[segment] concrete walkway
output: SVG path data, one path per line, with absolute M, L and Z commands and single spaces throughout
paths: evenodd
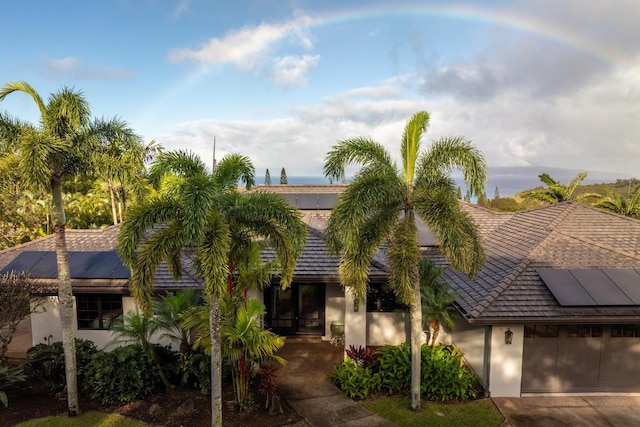
M 507 420 L 502 426 L 523 427 L 625 427 L 640 426 L 640 396 L 627 396 L 623 395 L 611 396 L 543 396 L 512 398 L 492 398 Z
M 392 427 L 394 424 L 372 413 L 351 399 L 347 398 L 327 377 L 334 370 L 334 366 L 343 359 L 343 348 L 334 346 L 327 342 L 323 342 L 318 338 L 307 338 L 287 337 L 284 347 L 276 353 L 286 359 L 289 363 L 284 367 L 279 368 L 276 383 L 279 391 L 288 405 L 307 421 L 309 425 L 316 427 L 345 426 L 350 427 Z

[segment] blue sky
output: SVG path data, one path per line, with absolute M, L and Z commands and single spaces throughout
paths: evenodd
M 168 0 L 24 1 L 2 3 L 0 84 L 21 80 L 29 81 L 43 97 L 67 85 L 82 90 L 90 102 L 94 117 L 122 117 L 147 141 L 154 140 L 168 149 L 189 149 L 211 164 L 214 136 L 217 159 L 230 152 L 248 155 L 254 161 L 259 182 L 267 167 L 275 177 L 283 166 L 289 175 L 321 175 L 324 156 L 337 141 L 350 137 L 367 136 L 385 145 L 396 156 L 405 121 L 419 109 L 432 113 L 428 141 L 450 135 L 464 135 L 484 152 L 490 167 L 519 166 L 554 167 L 591 171 L 601 170 L 636 176 L 640 153 L 640 8 L 636 0 L 597 1 L 543 0 L 462 2 L 425 0 L 410 2 L 257 0 L 239 1 Z M 13 94 L 0 103 L 0 109 L 30 122 L 37 119 L 36 107 L 26 95 Z

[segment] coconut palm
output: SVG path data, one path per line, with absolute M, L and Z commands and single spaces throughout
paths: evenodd
M 195 155 L 185 152 L 169 152 L 160 154 L 151 168 L 150 179 L 160 190 L 159 195 L 131 210 L 119 233 L 118 245 L 121 256 L 131 271 L 130 287 L 133 296 L 146 314 L 151 315 L 151 298 L 154 271 L 162 261 L 166 261 L 175 278 L 182 274 L 183 254 L 190 257 L 198 277 L 204 280 L 209 307 L 209 334 L 211 338 L 211 363 L 212 425 L 222 425 L 221 391 L 220 298 L 226 293 L 232 244 L 231 223 L 244 223 L 256 239 L 263 240 L 273 247 L 281 269 L 281 282 L 284 287 L 290 285 L 296 258 L 301 254 L 306 229 L 296 210 L 277 194 L 258 193 L 240 196 L 236 190 L 237 181 L 242 180 L 248 187 L 254 183 L 254 169 L 247 157 L 236 155 L 225 156 L 217 165 L 212 175 L 205 173 L 202 161 Z
M 419 267 L 423 321 L 434 331 L 430 338 L 432 347 L 436 344 L 440 331 L 442 325 L 452 329 L 455 325 L 454 316 L 456 312 L 454 305 L 455 300 L 460 296 L 460 293 L 452 292 L 448 283 L 439 280 L 443 268 L 435 265 L 431 260 L 424 258 L 420 260 Z
M 367 288 L 367 279 L 370 263 L 382 244 L 387 242 L 386 252 L 390 284 L 399 298 L 410 307 L 412 376 L 411 387 L 411 408 L 417 411 L 420 407 L 420 366 L 422 318 L 418 263 L 420 258 L 417 234 L 416 216 L 420 217 L 430 228 L 436 236 L 440 249 L 454 268 L 463 270 L 473 277 L 483 265 L 485 254 L 480 237 L 469 215 L 462 211 L 456 197 L 456 184 L 448 175 L 455 168 L 462 169 L 470 194 L 482 193 L 487 176 L 485 161 L 481 153 L 462 137 L 447 137 L 433 142 L 428 149 L 421 151 L 422 138 L 429 126 L 429 114 L 423 111 L 415 114 L 406 124 L 401 143 L 401 166 L 397 166 L 386 149 L 382 145 L 367 138 L 352 138 L 341 141 L 331 149 L 325 159 L 324 172 L 328 178 L 340 181 L 345 180 L 345 167 L 349 165 L 362 166 L 351 183 L 340 196 L 332 211 L 326 231 L 327 246 L 332 252 L 340 254 L 339 272 L 343 283 L 358 299 L 364 300 Z
M 46 104 L 32 86 L 25 82 L 13 82 L 5 85 L 0 91 L 0 102 L 13 92 L 21 92 L 30 96 L 39 109 L 40 119 L 37 126 L 15 120 L 2 120 L 0 127 L 4 145 L 10 146 L 18 153 L 21 176 L 28 186 L 35 190 L 49 190 L 52 196 L 52 215 L 56 249 L 59 286 L 58 291 L 59 308 L 62 327 L 62 338 L 65 357 L 66 383 L 68 395 L 68 416 L 76 416 L 79 410 L 78 403 L 73 324 L 73 302 L 65 234 L 66 219 L 64 209 L 62 185 L 65 178 L 84 173 L 90 170 L 90 159 L 100 135 L 116 131 L 108 124 L 101 120 L 91 122 L 89 104 L 82 92 L 65 87 L 52 94 Z
M 538 176 L 542 183 L 543 183 L 548 187 L 542 189 L 527 191 L 522 196 L 524 200 L 533 200 L 550 204 L 554 204 L 571 200 L 574 192 L 577 187 L 587 176 L 588 172 L 583 172 L 570 181 L 568 185 L 564 185 L 553 179 L 548 173 L 543 173 Z

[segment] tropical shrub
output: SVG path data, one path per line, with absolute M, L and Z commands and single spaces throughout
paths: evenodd
M 26 376 L 23 372 L 22 367 L 16 367 L 0 366 L 0 401 L 6 408 L 8 405 L 8 398 L 4 389 L 8 388 L 13 383 L 25 380 Z
M 32 377 L 37 378 L 43 383 L 46 390 L 51 393 L 58 393 L 64 391 L 66 385 L 64 351 L 61 342 L 55 342 L 51 344 L 39 344 L 27 350 L 27 361 L 25 365 L 25 370 L 28 375 Z M 76 339 L 76 363 L 78 383 L 81 383 L 87 366 L 90 362 L 92 358 L 98 351 L 95 345 L 92 341 L 83 339 Z
M 346 396 L 355 399 L 359 399 L 366 398 L 369 394 L 378 389 L 379 383 L 379 375 L 375 373 L 372 367 L 367 367 L 359 366 L 355 360 L 349 357 L 345 357 L 344 361 L 335 367 L 334 373 L 329 376 L 330 380 L 343 391 Z
M 153 364 L 138 344 L 119 347 L 109 352 L 98 352 L 86 368 L 83 385 L 93 399 L 97 398 L 107 404 L 123 404 L 134 400 L 143 398 L 162 387 L 162 383 Z
M 473 387 L 476 380 L 476 375 L 463 363 L 462 354 L 457 347 L 445 346 L 438 346 L 434 347 L 422 346 L 421 395 L 427 399 L 444 401 L 451 400 L 466 400 L 476 397 L 476 393 Z
M 211 358 L 200 348 L 198 348 L 188 355 L 181 354 L 182 366 L 182 371 L 181 384 L 200 389 L 201 394 L 205 395 L 209 392 L 211 384 Z
M 368 367 L 373 366 L 376 362 L 376 355 L 373 349 L 361 346 L 356 347 L 350 344 L 349 348 L 345 352 L 346 356 L 354 360 L 359 366 L 364 367 Z
M 390 394 L 405 393 L 410 390 L 411 378 L 411 357 L 409 343 L 396 346 L 385 346 L 377 350 L 378 365 L 381 384 L 379 386 Z
M 367 393 L 377 389 L 390 394 L 409 394 L 411 382 L 411 359 L 410 346 L 406 344 L 395 346 L 384 346 L 376 351 L 377 361 L 369 373 L 350 357 L 346 358 L 344 362 L 336 367 L 336 371 L 330 378 L 350 397 L 366 397 Z M 465 400 L 477 397 L 474 387 L 476 380 L 476 376 L 464 363 L 462 353 L 454 346 L 441 346 L 431 347 L 424 344 L 421 349 L 421 394 L 425 399 L 446 401 L 451 400 Z M 372 387 L 370 378 L 375 379 L 375 387 Z

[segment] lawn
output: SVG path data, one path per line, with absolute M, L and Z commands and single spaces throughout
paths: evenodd
M 147 426 L 143 423 L 117 414 L 109 414 L 94 412 L 83 414 L 76 417 L 70 418 L 65 415 L 57 416 L 52 416 L 41 418 L 31 420 L 17 425 L 17 427 L 83 427 L 87 426 L 106 427 L 136 427 Z
M 498 427 L 504 419 L 502 415 L 490 399 L 485 399 L 464 403 L 442 404 L 424 401 L 421 404 L 421 411 L 417 413 L 410 410 L 410 399 L 398 397 L 379 397 L 379 398 L 364 400 L 360 402 L 362 406 L 384 418 L 402 427 L 442 426 L 469 427 Z

